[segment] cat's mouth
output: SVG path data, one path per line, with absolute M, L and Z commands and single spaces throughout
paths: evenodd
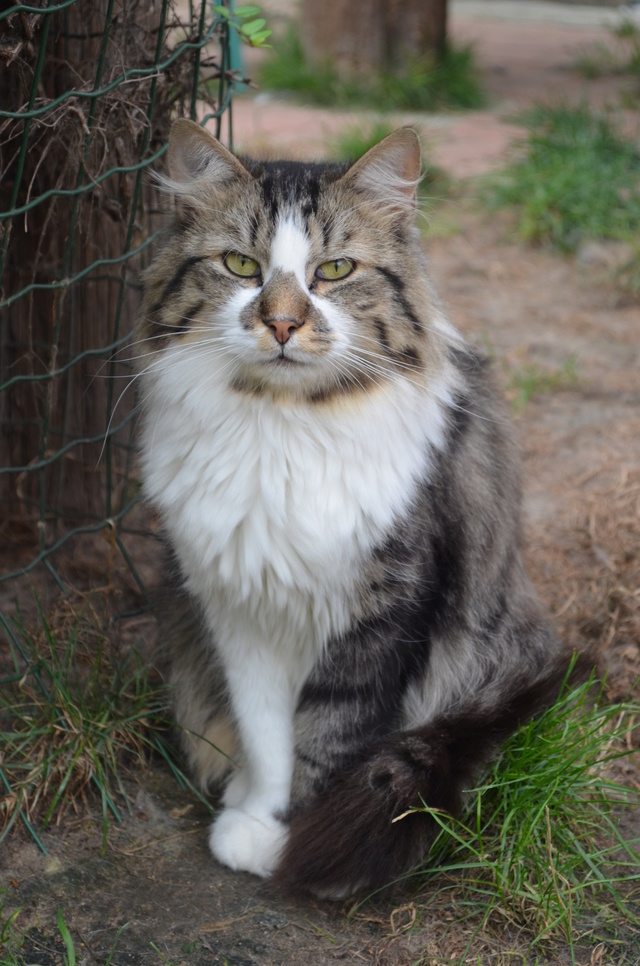
M 285 353 L 284 347 L 282 347 L 278 354 L 270 360 L 277 365 L 282 366 L 290 365 L 295 366 L 303 365 L 304 363 L 286 354 Z

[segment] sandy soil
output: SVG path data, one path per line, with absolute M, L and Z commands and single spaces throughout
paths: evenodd
M 640 506 L 640 307 L 613 284 L 610 268 L 617 254 L 608 246 L 587 246 L 577 260 L 522 246 L 511 239 L 512 217 L 480 212 L 463 189 L 434 212 L 436 230 L 427 245 L 433 274 L 456 322 L 471 339 L 489 346 L 506 391 L 515 399 L 514 379 L 532 367 L 556 377 L 521 408 L 516 418 L 523 455 L 531 571 L 562 632 L 573 643 L 595 645 L 610 668 L 609 691 L 615 698 L 627 693 L 640 672 L 638 625 Z M 412 922 L 419 904 L 416 897 L 368 903 L 348 917 L 349 906 L 278 897 L 258 879 L 219 868 L 209 856 L 206 841 L 207 813 L 156 766 L 132 780 L 133 812 L 109 833 L 105 855 L 101 854 L 99 825 L 94 816 L 79 817 L 44 835 L 47 858 L 19 833 L 3 848 L 1 885 L 8 889 L 7 906 L 22 908 L 18 923 L 28 934 L 29 963 L 59 964 L 64 952 L 54 924 L 58 906 L 76 941 L 78 963 L 105 964 L 116 941 L 112 964 L 279 964 L 378 963 L 383 964 L 438 963 L 461 956 L 472 928 L 436 904 Z M 514 107 L 557 94 L 602 102 L 613 95 L 609 80 L 588 86 L 571 69 L 578 46 L 602 39 L 603 33 L 552 28 L 520 27 L 517 45 L 508 25 L 468 19 L 453 23 L 456 36 L 476 40 L 492 97 L 491 109 L 468 117 L 419 119 L 424 128 L 438 132 L 438 160 L 459 178 L 492 168 L 502 157 L 515 131 L 504 115 Z M 237 103 L 235 136 L 245 147 L 266 137 L 278 147 L 315 152 L 319 144 L 303 139 L 300 119 L 305 117 L 321 145 L 327 130 L 307 110 Z M 472 963 L 507 963 L 520 942 L 505 924 L 474 942 Z M 632 962 L 633 946 L 609 952 L 585 944 L 577 956 L 579 964 Z M 560 951 L 538 962 L 561 963 L 569 956 Z M 472 143 L 459 133 L 463 125 L 474 132 Z M 250 129 L 255 112 L 260 114 L 260 130 Z M 575 365 L 575 378 L 565 378 Z

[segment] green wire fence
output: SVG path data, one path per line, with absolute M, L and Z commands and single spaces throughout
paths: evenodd
M 39 590 L 50 584 L 66 590 L 70 572 L 82 583 L 76 542 L 108 538 L 111 556 L 119 553 L 143 598 L 147 591 L 124 535 L 136 526 L 137 486 L 133 469 L 133 428 L 135 407 L 129 359 L 136 353 L 130 339 L 142 269 L 160 223 L 161 206 L 149 172 L 162 158 L 172 120 L 179 115 L 215 122 L 213 132 L 231 142 L 231 85 L 236 78 L 230 64 L 229 21 L 209 3 L 142 0 L 64 0 L 58 3 L 36 0 L 30 4 L 0 5 L 0 624 L 11 638 L 10 615 L 25 579 Z
M 230 10 L 209 0 L 37 0 L 27 5 L 0 0 L 0 843 L 18 815 L 43 851 L 25 796 L 34 794 L 28 718 L 30 700 L 51 704 L 53 718 L 42 726 L 42 741 L 67 727 L 54 697 L 59 659 L 46 645 L 58 640 L 68 658 L 82 622 L 87 648 L 98 652 L 93 672 L 72 668 L 72 698 L 89 703 L 77 713 L 89 717 L 103 643 L 92 644 L 93 600 L 101 595 L 100 630 L 126 648 L 109 674 L 115 679 L 127 665 L 126 642 L 138 643 L 130 621 L 144 620 L 159 551 L 152 518 L 141 502 L 134 461 L 135 398 L 132 330 L 139 299 L 140 280 L 162 221 L 163 204 L 151 172 L 160 166 L 172 121 L 180 116 L 194 117 L 231 145 L 231 89 L 242 79 L 231 64 Z M 92 779 L 101 787 L 103 806 L 116 814 L 111 794 L 97 770 Z M 65 790 L 70 771 L 52 798 L 54 807 Z M 128 678 L 117 698 L 128 707 Z M 144 741 L 159 743 L 152 732 Z

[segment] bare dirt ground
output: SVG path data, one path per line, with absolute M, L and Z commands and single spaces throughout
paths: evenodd
M 457 325 L 473 340 L 489 347 L 506 391 L 517 403 L 515 384 L 522 373 L 545 373 L 552 378 L 533 380 L 535 392 L 515 416 L 524 460 L 530 570 L 562 633 L 575 645 L 596 645 L 609 669 L 608 690 L 616 699 L 628 693 L 640 673 L 638 601 L 640 582 L 640 306 L 617 287 L 610 275 L 615 252 L 607 246 L 588 246 L 577 259 L 523 246 L 512 239 L 513 216 L 483 213 L 464 187 L 434 213 L 435 231 L 427 244 L 432 273 Z M 27 932 L 28 961 L 45 965 L 63 963 L 63 947 L 54 925 L 58 906 L 75 940 L 78 963 L 226 965 L 351 963 L 410 964 L 458 960 L 470 938 L 472 926 L 436 902 L 413 921 L 420 900 L 415 896 L 369 902 L 349 916 L 350 906 L 279 897 L 255 877 L 227 872 L 212 860 L 207 849 L 208 814 L 157 765 L 132 781 L 133 809 L 121 825 L 112 824 L 104 855 L 96 815 L 72 820 L 42 837 L 50 854 L 44 858 L 31 841 L 16 834 L 3 849 L 1 879 L 9 908 L 22 907 L 17 924 Z M 513 107 L 558 96 L 601 104 L 616 97 L 611 79 L 587 83 L 572 69 L 579 48 L 608 38 L 607 31 L 467 19 L 453 20 L 454 38 L 475 39 L 491 99 L 490 108 L 476 115 L 418 119 L 439 147 L 433 157 L 457 178 L 495 168 L 518 130 L 508 118 Z M 316 153 L 338 122 L 333 114 L 238 100 L 235 138 L 244 148 L 266 141 L 299 154 Z M 520 946 L 516 929 L 505 924 L 473 941 L 469 963 L 529 962 L 514 953 Z M 634 950 L 605 951 L 585 943 L 576 956 L 579 966 L 628 962 Z M 539 963 L 568 963 L 568 953 L 559 951 Z M 302 119 L 313 135 L 305 140 Z M 627 776 L 638 782 L 638 769 Z

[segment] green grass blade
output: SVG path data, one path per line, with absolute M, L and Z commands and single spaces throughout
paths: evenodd
M 57 913 L 57 926 L 65 945 L 66 953 L 64 960 L 64 966 L 76 966 L 76 960 L 74 944 L 70 932 L 64 921 L 62 910 L 59 906 Z

